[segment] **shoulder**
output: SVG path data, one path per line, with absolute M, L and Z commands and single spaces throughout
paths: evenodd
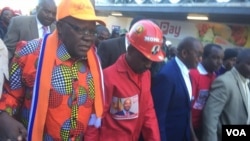
M 35 40 L 27 41 L 21 41 L 17 43 L 16 54 L 16 55 L 20 57 L 31 54 L 36 52 L 38 53 L 40 52 L 40 48 L 42 41 L 42 39 L 33 39 Z
M 31 19 L 35 19 L 35 16 L 17 16 L 15 18 L 14 16 L 11 20 L 16 22 L 20 22 L 23 21 L 21 22 L 26 21 Z
M 122 37 L 118 38 L 114 38 L 102 41 L 101 44 L 106 45 L 110 45 L 117 44 L 124 40 L 124 41 L 126 40 Z M 101 46 L 101 45 L 100 44 L 100 46 Z

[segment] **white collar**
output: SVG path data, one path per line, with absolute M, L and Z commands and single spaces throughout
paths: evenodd
M 189 70 L 185 64 L 176 56 L 175 59 L 177 63 L 177 64 L 179 67 L 182 73 L 186 75 L 189 75 Z
M 197 71 L 198 70 L 200 74 L 205 75 L 209 74 L 208 73 L 204 67 L 200 62 L 197 67 Z
M 125 48 L 127 52 L 127 49 L 129 45 L 128 39 L 127 38 L 125 34 Z
M 39 20 L 37 16 L 36 15 L 36 20 L 38 28 L 39 29 L 41 29 L 43 26 Z

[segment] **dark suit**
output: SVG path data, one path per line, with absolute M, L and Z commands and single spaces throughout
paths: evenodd
M 158 74 L 153 78 L 152 83 L 152 93 L 154 101 L 155 107 L 160 129 L 161 141 L 190 141 L 191 137 L 190 128 L 190 97 L 183 77 L 180 68 L 179 68 L 175 59 L 172 59 L 164 65 Z
M 17 42 L 22 41 L 22 40 L 27 41 L 38 38 L 39 37 L 37 24 L 36 17 L 36 16 L 32 15 L 34 16 L 21 16 L 13 17 L 8 27 L 8 30 L 4 38 L 4 42 L 6 45 L 8 49 L 9 53 L 9 58 L 12 58 L 14 54 L 16 47 Z M 50 31 L 52 32 L 55 28 L 55 26 L 53 23 L 50 27 Z
M 124 111 L 117 111 L 119 112 L 115 113 L 115 115 L 125 115 Z M 129 111 L 129 115 L 135 114 L 133 112 Z
M 125 37 L 118 37 L 120 38 L 115 38 L 102 41 L 99 45 L 98 47 L 98 51 L 97 52 L 101 60 L 101 64 L 103 69 L 113 64 L 118 59 L 120 55 L 126 52 L 126 50 Z

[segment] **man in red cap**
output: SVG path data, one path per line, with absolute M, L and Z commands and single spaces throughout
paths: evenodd
M 90 129 L 88 130 L 95 130 L 99 134 L 94 136 L 89 134 L 87 141 L 99 140 L 100 141 L 138 141 L 141 132 L 145 141 L 160 141 L 159 129 L 150 90 L 151 84 L 151 78 L 149 69 L 153 62 L 163 61 L 164 57 L 161 47 L 162 43 L 162 33 L 160 29 L 156 24 L 149 20 L 141 20 L 134 24 L 130 31 L 126 35 L 128 39 L 129 45 L 126 53 L 122 54 L 114 64 L 104 70 L 104 74 L 105 82 L 104 80 L 106 99 L 102 123 L 100 130 Z M 132 102 L 128 104 L 124 104 L 128 99 Z M 121 111 L 125 114 L 117 114 Z M 90 137 L 96 137 L 99 139 L 94 139 Z
M 95 49 L 94 43 L 96 22 L 105 24 L 96 17 L 93 6 L 89 0 L 62 0 L 57 10 L 57 29 L 51 34 L 45 36 L 44 39 L 37 39 L 27 42 L 21 42 L 17 48 L 16 55 L 13 59 L 11 65 L 10 81 L 6 86 L 0 102 L 0 140 L 22 140 L 28 137 L 28 141 L 59 140 L 83 140 L 87 126 L 92 125 L 96 127 L 100 127 L 101 118 L 103 111 L 103 83 L 101 67 Z

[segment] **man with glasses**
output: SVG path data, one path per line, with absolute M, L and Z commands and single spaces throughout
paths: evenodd
M 13 59 L 11 65 L 11 71 L 10 80 L 4 89 L 4 92 L 0 101 L 0 139 L 7 140 L 21 140 L 26 138 L 30 141 L 55 140 L 83 140 L 86 130 L 89 125 L 93 125 L 96 127 L 100 127 L 102 112 L 103 114 L 103 83 L 101 67 L 95 50 L 94 41 L 96 35 L 95 30 L 96 22 L 103 24 L 105 23 L 98 19 L 95 14 L 94 8 L 89 0 L 62 0 L 57 11 L 57 29 L 51 34 L 46 36 L 42 39 L 35 39 L 28 42 L 22 41 L 17 48 L 16 55 Z
M 8 49 L 9 53 L 9 58 L 11 59 L 14 55 L 15 50 L 16 48 L 16 44 L 20 41 L 25 40 L 23 41 L 27 41 L 38 38 L 42 38 L 45 34 L 52 32 L 55 28 L 55 24 L 53 24 L 55 20 L 56 12 L 56 6 L 54 0 L 39 0 L 39 3 L 36 10 L 37 14 L 36 15 L 26 16 L 21 16 L 13 17 L 9 25 L 8 30 L 4 38 L 4 41 Z

